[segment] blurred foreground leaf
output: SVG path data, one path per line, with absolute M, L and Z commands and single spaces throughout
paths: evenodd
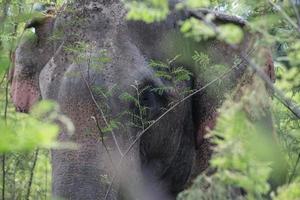
M 9 112 L 6 121 L 2 115 L 0 121 L 0 152 L 5 152 L 24 151 L 33 150 L 38 147 L 39 148 L 52 148 L 61 147 L 70 148 L 75 146 L 70 144 L 66 145 L 55 141 L 61 128 L 53 121 L 59 119 L 60 115 L 58 112 L 57 106 L 55 103 L 48 101 L 40 101 L 32 110 L 31 114 L 26 114 L 14 112 Z M 68 127 L 73 125 L 67 124 Z M 70 123 L 69 121 L 64 122 Z

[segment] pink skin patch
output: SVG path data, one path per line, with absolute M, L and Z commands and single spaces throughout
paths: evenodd
M 30 108 L 39 100 L 40 96 L 39 88 L 36 86 L 32 80 L 18 80 L 18 77 L 14 74 L 10 91 L 13 103 L 15 106 L 17 111 L 26 113 L 29 112 Z

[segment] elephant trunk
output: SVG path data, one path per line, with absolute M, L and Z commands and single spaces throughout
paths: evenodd
M 138 145 L 127 155 L 116 173 L 116 169 L 121 158 L 119 153 L 114 153 L 115 151 L 109 151 L 109 156 L 107 150 L 103 145 L 101 141 L 89 138 L 88 141 L 81 142 L 77 150 L 52 150 L 52 193 L 54 198 L 72 199 L 82 199 L 91 200 L 104 199 L 113 178 L 115 175 L 115 178 L 107 199 L 113 200 L 114 199 L 153 199 L 153 195 L 163 196 L 160 194 L 152 194 L 153 190 L 148 190 L 149 183 L 144 178 L 141 171 L 139 156 Z M 106 141 L 111 150 L 113 146 L 110 141 Z M 167 199 L 165 198 L 155 198 L 158 199 Z
M 94 144 L 90 144 L 84 148 L 82 143 L 78 150 L 52 150 L 52 178 L 53 176 L 52 185 L 52 191 L 54 198 L 73 199 L 103 199 L 106 191 L 110 182 L 110 172 L 105 165 L 107 164 L 106 155 L 102 152 L 98 153 L 102 148 L 95 142 Z M 113 197 L 108 199 L 114 199 Z

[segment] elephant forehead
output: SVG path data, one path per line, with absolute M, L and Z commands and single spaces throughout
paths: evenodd
M 114 95 L 119 95 L 123 92 L 135 94 L 132 85 L 137 84 L 144 85 L 145 82 L 151 82 L 158 86 L 162 85 L 162 83 L 154 74 L 153 70 L 148 65 L 144 57 L 135 46 L 128 41 L 125 40 L 121 43 L 114 45 L 107 50 L 107 57 L 109 61 L 105 63 L 94 63 L 93 58 L 100 59 L 93 54 L 81 55 L 78 57 L 91 58 L 82 62 L 76 62 L 76 57 L 65 54 L 61 48 L 61 52 L 57 52 L 54 57 L 51 58 L 40 74 L 40 86 L 43 99 L 44 98 L 49 98 L 61 101 L 59 102 L 68 101 L 65 97 L 72 97 L 73 101 L 82 102 L 90 98 L 90 95 L 86 84 L 88 84 L 91 89 L 97 91 L 95 95 L 99 95 L 99 89 L 103 93 L 110 91 L 114 88 L 117 93 Z M 95 52 L 98 52 L 101 48 L 97 47 Z
M 108 64 L 103 68 L 99 71 L 90 68 L 86 65 L 71 64 L 66 71 L 63 76 L 60 84 L 59 95 L 64 96 L 77 95 L 83 98 L 82 93 L 88 93 L 89 86 L 94 92 L 101 90 L 101 92 L 105 93 L 112 90 L 118 94 L 123 92 L 132 93 L 136 92 L 132 86 L 136 84 L 141 85 L 151 80 L 157 84 L 161 85 L 161 82 L 154 77 L 154 72 L 147 66 L 146 62 L 140 63 L 131 62 L 129 63 L 124 60 L 120 59 Z M 56 76 L 52 74 L 48 79 L 48 85 L 51 86 L 53 78 L 50 77 Z

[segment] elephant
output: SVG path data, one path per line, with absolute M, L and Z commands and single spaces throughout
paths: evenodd
M 17 110 L 23 112 L 29 112 L 32 105 L 41 99 L 57 101 L 63 113 L 71 119 L 76 129 L 75 133 L 71 135 L 62 126 L 58 141 L 74 141 L 79 147 L 75 149 L 53 149 L 51 157 L 52 167 L 52 197 L 71 199 L 174 199 L 178 193 L 184 189 L 193 177 L 207 167 L 211 152 L 209 142 L 204 137 L 207 127 L 213 128 L 217 113 L 217 109 L 222 103 L 226 94 L 234 88 L 247 69 L 247 62 L 241 61 L 226 75 L 218 86 L 206 87 L 206 84 L 221 74 L 206 71 L 206 65 L 201 62 L 195 62 L 192 58 L 194 52 L 202 52 L 209 65 L 227 69 L 235 65 L 240 51 L 255 56 L 251 51 L 255 38 L 244 29 L 244 40 L 234 49 L 215 38 L 200 42 L 184 37 L 180 30 L 179 21 L 191 17 L 189 12 L 172 10 L 166 20 L 149 24 L 143 22 L 126 20 L 126 10 L 120 0 L 106 1 L 77 0 L 63 6 L 56 15 L 45 15 L 45 18 L 31 21 L 26 27 L 35 29 L 34 37 L 24 38 L 16 50 L 11 89 L 12 100 Z M 245 27 L 244 21 L 237 17 L 216 13 L 214 23 L 221 24 L 230 22 Z M 190 76 L 181 80 L 167 78 L 169 68 L 179 69 Z M 273 77 L 273 65 L 268 52 L 264 57 Z M 170 65 L 168 69 L 164 68 L 162 62 L 166 62 Z M 189 98 L 184 98 L 193 92 Z

